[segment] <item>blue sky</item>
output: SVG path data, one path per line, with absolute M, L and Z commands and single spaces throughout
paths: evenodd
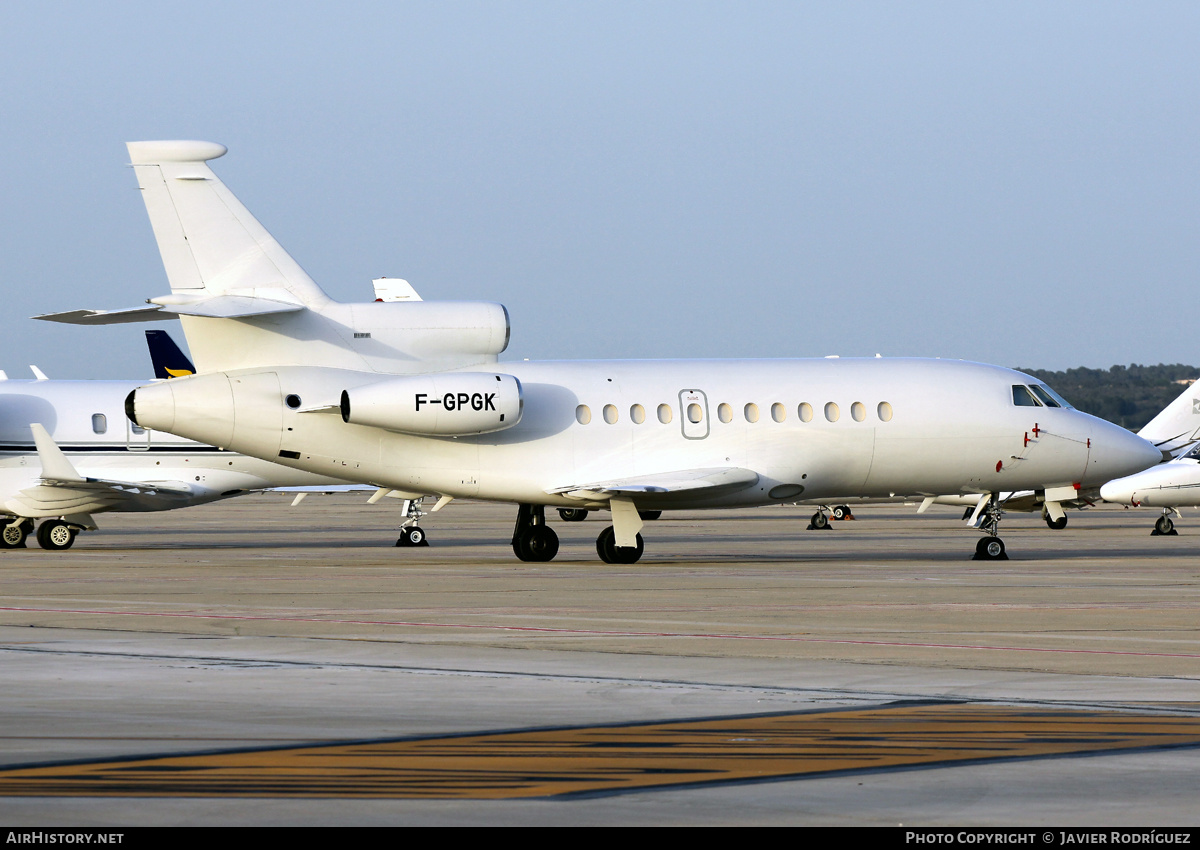
M 139 325 L 83 329 L 28 321 L 32 314 L 83 307 L 125 307 L 168 290 L 123 144 L 130 139 L 201 137 L 231 148 L 213 169 L 335 299 L 367 300 L 373 276 L 406 277 L 426 298 L 495 300 L 508 306 L 513 323 L 511 358 L 766 357 L 885 354 L 954 357 L 1041 368 L 1200 361 L 1189 318 L 1200 260 L 1200 5 L 1179 3 L 363 3 L 154 3 L 0 3 L 1 278 L 6 293 L 0 365 L 16 378 L 33 362 L 55 377 L 141 378 L 150 374 Z

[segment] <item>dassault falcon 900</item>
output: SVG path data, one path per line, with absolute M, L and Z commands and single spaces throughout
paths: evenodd
M 1035 378 L 1007 369 L 962 361 L 888 358 L 852 359 L 497 362 L 510 337 L 506 308 L 495 303 L 404 301 L 345 304 L 331 300 L 221 182 L 207 164 L 227 149 L 204 141 L 151 141 L 127 145 L 172 290 L 141 307 L 113 312 L 82 310 L 42 318 L 88 324 L 180 316 L 199 374 L 140 388 L 128 396 L 126 413 L 138 424 L 308 471 L 372 484 L 383 490 L 439 497 L 439 505 L 463 496 L 518 504 L 512 546 L 522 561 L 548 561 L 558 552 L 558 537 L 545 521 L 545 507 L 610 509 L 613 523 L 600 533 L 595 548 L 605 563 L 634 563 L 643 553 L 641 510 L 734 508 L 810 499 L 985 493 L 977 558 L 1005 558 L 997 493 L 1096 485 L 1160 462 L 1161 452 L 1122 428 L 1065 406 L 1027 406 L 1025 396 L 1051 392 Z

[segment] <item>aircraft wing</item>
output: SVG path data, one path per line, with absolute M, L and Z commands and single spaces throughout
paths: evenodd
M 554 495 L 561 495 L 585 501 L 606 501 L 618 497 L 636 498 L 639 504 L 657 501 L 677 501 L 682 497 L 704 498 L 744 489 L 757 483 L 759 476 L 754 471 L 742 468 L 728 467 L 681 470 L 586 484 L 579 484 L 549 489 L 545 492 Z
M 94 513 L 120 508 L 124 510 L 156 510 L 184 506 L 193 502 L 197 494 L 193 487 L 184 482 L 167 481 L 157 482 L 133 482 L 85 477 L 79 474 L 42 425 L 34 423 L 31 427 L 42 468 L 42 474 L 38 483 L 22 490 L 5 501 L 3 509 L 16 515 L 34 518 L 39 517 Z

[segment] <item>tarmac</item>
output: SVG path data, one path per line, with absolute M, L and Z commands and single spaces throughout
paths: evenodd
M 914 506 L 857 506 L 855 520 L 806 531 L 812 508 L 785 506 L 726 512 L 669 512 L 643 529 L 647 554 L 635 565 L 605 565 L 594 551 L 607 514 L 568 524 L 547 512 L 563 545 L 552 563 L 520 563 L 509 546 L 515 507 L 456 501 L 423 521 L 430 547 L 395 548 L 398 506 L 366 506 L 364 493 L 317 494 L 290 508 L 292 494 L 266 493 L 164 514 L 106 514 L 66 552 L 0 550 L 0 819 L 22 826 L 253 825 L 563 825 L 1196 826 L 1200 770 L 1200 516 L 1189 509 L 1173 537 L 1151 537 L 1156 511 L 1103 506 L 1072 514 L 1066 530 L 1050 531 L 1036 515 L 1006 514 L 1001 528 L 1010 560 L 972 561 L 976 536 L 950 508 L 917 516 Z

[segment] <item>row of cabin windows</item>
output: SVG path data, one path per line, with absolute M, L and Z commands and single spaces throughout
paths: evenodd
M 700 424 L 704 419 L 704 410 L 698 402 L 690 402 L 683 413 L 691 424 Z M 788 414 L 787 407 L 777 401 L 770 406 L 770 418 L 779 424 L 786 421 Z M 747 422 L 756 423 L 762 418 L 759 406 L 754 403 L 747 403 L 741 413 Z M 619 411 L 614 404 L 605 404 L 600 412 L 606 424 L 616 424 L 619 420 Z M 658 404 L 656 415 L 661 424 L 671 424 L 674 414 L 671 404 Z M 867 419 L 867 408 L 863 403 L 856 401 L 850 405 L 850 417 L 858 423 Z M 887 401 L 876 404 L 876 415 L 879 421 L 887 422 L 893 418 L 893 408 Z M 811 422 L 814 417 L 814 408 L 809 402 L 803 402 L 797 408 L 796 414 L 801 422 Z M 824 405 L 823 414 L 827 421 L 836 422 L 842 417 L 838 403 L 830 402 Z M 629 410 L 629 418 L 636 424 L 643 424 L 647 417 L 646 409 L 640 404 L 633 404 Z M 576 409 L 576 419 L 579 424 L 586 425 L 592 421 L 592 410 L 587 404 L 579 404 Z M 733 408 L 727 402 L 717 405 L 717 418 L 723 423 L 730 423 L 734 417 Z

